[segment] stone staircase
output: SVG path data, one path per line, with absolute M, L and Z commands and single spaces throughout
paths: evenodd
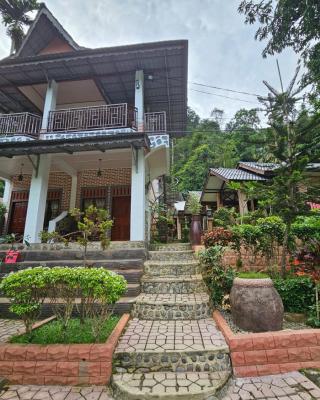
M 143 242 L 111 242 L 110 246 L 104 251 L 99 248 L 98 243 L 93 245 L 88 251 L 88 264 L 97 267 L 103 267 L 124 276 L 128 283 L 126 293 L 117 303 L 115 309 L 116 313 L 130 312 L 133 302 L 140 292 L 140 279 L 143 273 L 143 266 L 146 256 L 146 251 Z M 45 266 L 49 267 L 58 266 L 63 266 L 76 267 L 82 264 L 82 252 L 76 244 L 72 243 L 67 248 L 61 244 L 44 244 L 32 245 L 30 248 L 20 245 L 20 257 L 19 262 L 12 264 L 0 264 L 0 279 L 10 272 L 14 272 L 23 269 L 38 266 Z M 4 297 L 0 294 L 0 312 L 2 316 L 10 317 L 14 317 L 9 310 L 9 300 Z M 51 311 L 50 307 L 45 303 L 42 310 L 42 317 L 46 317 L 50 315 Z M 8 245 L 0 245 L 0 259 L 4 259 Z
M 142 293 L 137 297 L 132 310 L 132 318 L 126 330 L 120 339 L 114 355 L 114 372 L 112 384 L 115 399 L 123 400 L 162 399 L 169 400 L 177 399 L 214 400 L 231 376 L 229 350 L 222 334 L 216 327 L 211 315 L 211 309 L 208 295 L 200 271 L 200 267 L 189 244 L 155 245 L 149 253 L 149 260 L 144 263 L 144 274 L 141 279 Z

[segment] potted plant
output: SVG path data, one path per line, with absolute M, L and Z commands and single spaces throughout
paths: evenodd
M 254 272 L 245 272 L 239 274 L 234 280 L 230 295 L 231 311 L 234 322 L 240 328 L 247 331 L 258 332 L 276 331 L 282 329 L 284 310 L 283 304 L 280 296 L 274 286 L 272 281 L 267 274 Z
M 194 193 L 190 192 L 188 196 L 187 205 L 187 209 L 192 215 L 192 217 L 190 229 L 190 241 L 192 245 L 200 245 L 201 243 L 201 235 L 202 231 L 201 226 L 201 221 L 200 212 L 202 208 L 202 206 L 199 200 L 199 197 Z

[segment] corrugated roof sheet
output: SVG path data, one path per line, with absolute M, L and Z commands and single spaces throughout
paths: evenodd
M 239 169 L 227 168 L 210 168 L 210 174 L 219 177 L 228 181 L 264 181 L 267 179 L 259 175 Z

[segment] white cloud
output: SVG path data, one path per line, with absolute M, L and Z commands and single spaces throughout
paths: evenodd
M 189 39 L 189 80 L 212 85 L 261 94 L 266 94 L 266 89 L 262 83 L 263 79 L 275 85 L 279 83 L 274 56 L 263 60 L 261 53 L 264 44 L 254 41 L 255 27 L 245 25 L 242 16 L 237 13 L 238 0 L 97 0 L 93 1 L 75 0 L 47 0 L 46 4 L 65 28 L 80 45 L 91 47 L 111 46 L 171 39 Z M 227 117 L 232 116 L 240 107 L 251 108 L 256 105 L 195 92 L 189 89 L 189 104 L 203 117 L 207 117 L 214 107 L 224 109 Z M 278 57 L 280 62 L 284 81 L 288 82 L 293 75 L 298 57 L 292 51 L 286 51 Z M 10 48 L 10 41 L 6 36 L 4 27 L 0 25 L 0 58 L 7 56 Z M 191 86 L 192 88 L 244 99 L 255 102 L 254 97 Z

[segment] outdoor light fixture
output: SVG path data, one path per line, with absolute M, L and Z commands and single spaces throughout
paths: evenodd
M 101 163 L 102 159 L 99 159 L 99 167 L 97 173 L 97 177 L 101 177 L 102 175 L 101 167 Z
M 21 162 L 20 170 L 20 174 L 18 176 L 18 181 L 21 182 L 22 182 L 24 178 L 23 175 L 22 171 L 23 173 L 23 168 L 24 164 L 22 163 Z
M 135 87 L 137 90 L 140 89 L 140 82 L 141 81 L 137 80 L 135 82 Z

